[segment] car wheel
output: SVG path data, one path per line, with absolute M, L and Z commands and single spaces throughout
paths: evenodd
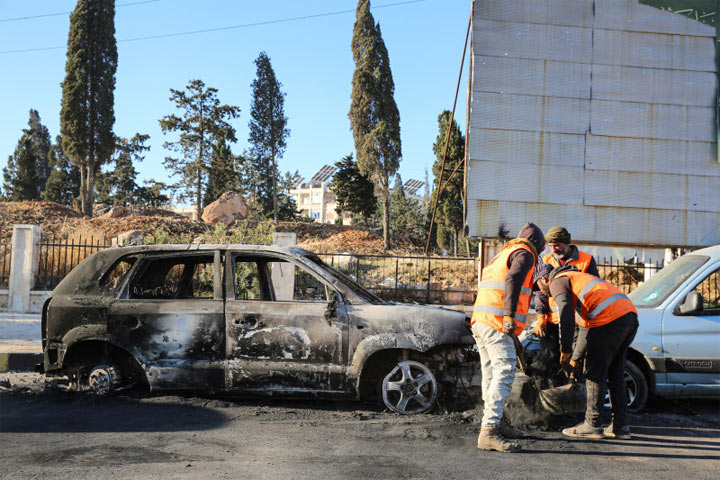
M 98 365 L 91 368 L 88 374 L 87 381 L 87 386 L 93 393 L 101 395 L 107 394 L 117 390 L 121 383 L 122 378 L 120 372 L 116 367 L 108 365 Z
M 388 408 L 397 413 L 404 414 L 414 414 L 427 412 L 433 408 L 436 402 L 438 390 L 438 385 L 433 373 L 425 364 L 415 361 L 406 360 L 398 362 L 383 379 L 381 387 L 383 402 Z
M 626 398 L 629 411 L 635 413 L 643 409 L 647 401 L 648 395 L 648 383 L 641 369 L 631 361 L 627 360 L 625 366 L 623 374 L 626 386 Z

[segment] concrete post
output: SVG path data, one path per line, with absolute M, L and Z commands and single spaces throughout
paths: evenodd
M 271 276 L 276 296 L 276 300 L 293 300 L 295 267 L 293 263 L 275 263 L 272 267 Z M 296 245 L 296 234 L 289 232 L 275 232 L 273 235 L 273 245 L 291 247 Z
M 38 269 L 39 247 L 41 232 L 41 227 L 34 225 L 13 225 L 12 248 L 9 282 L 9 289 L 8 308 L 10 312 L 25 313 L 30 312 L 30 291 L 34 284 Z

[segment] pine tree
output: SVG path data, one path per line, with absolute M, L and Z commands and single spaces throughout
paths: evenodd
M 390 209 L 390 224 L 393 232 L 399 234 L 409 234 L 418 237 L 422 234 L 423 226 L 423 217 L 420 204 L 415 200 L 407 197 L 404 188 L 400 174 L 396 174 L 394 187 L 391 194 Z
M 433 151 L 436 155 L 436 160 L 433 166 L 433 174 L 435 175 L 433 200 L 439 187 L 445 186 L 440 194 L 435 218 L 437 223 L 452 233 L 452 244 L 454 255 L 458 256 L 458 241 L 464 225 L 463 210 L 463 172 L 461 171 L 465 153 L 465 141 L 457 123 L 453 120 L 450 130 L 450 135 L 445 166 L 441 179 L 439 178 L 442 167 L 442 163 L 450 121 L 451 111 L 445 110 L 438 117 L 439 132 L 436 141 L 433 146 Z M 438 231 L 438 242 L 443 244 L 441 235 Z
M 267 187 L 260 189 L 258 193 L 271 194 L 273 218 L 276 223 L 279 219 L 278 202 L 278 160 L 283 156 L 289 131 L 286 126 L 287 118 L 284 114 L 284 101 L 285 95 L 281 90 L 281 83 L 277 80 L 269 58 L 265 52 L 261 52 L 255 62 L 257 69 L 257 77 L 252 83 L 253 95 L 249 126 L 249 141 L 253 158 L 256 180 L 270 187 L 267 193 Z M 259 202 L 266 210 L 268 201 L 260 198 Z
M 28 128 L 23 130 L 23 134 L 19 141 L 14 153 L 8 160 L 8 164 L 3 170 L 5 197 L 26 200 L 41 200 L 43 196 L 45 183 L 49 175 L 48 159 L 51 143 L 48 129 L 41 123 L 39 113 L 32 108 L 29 113 Z M 32 185 L 27 183 L 32 181 Z M 23 171 L 18 170 L 22 167 Z
M 355 214 L 361 215 L 366 218 L 373 216 L 377 209 L 377 200 L 374 194 L 374 188 L 373 184 L 367 177 L 362 174 L 353 158 L 353 154 L 349 154 L 334 164 L 338 169 L 334 175 L 330 185 L 330 189 L 336 197 L 336 212 L 339 216 L 345 211 Z
M 172 190 L 180 191 L 179 200 L 195 198 L 197 219 L 201 217 L 203 206 L 203 193 L 206 186 L 216 138 L 221 137 L 230 142 L 236 141 L 235 130 L 229 123 L 229 119 L 238 118 L 240 111 L 239 107 L 220 103 L 217 97 L 217 88 L 208 87 L 200 80 L 191 80 L 184 91 L 171 89 L 171 100 L 182 113 L 182 118 L 175 115 L 169 115 L 160 120 L 161 129 L 166 134 L 170 132 L 179 132 L 178 141 L 164 143 L 164 147 L 179 153 L 181 157 L 165 157 L 164 164 L 171 173 L 180 177 L 177 183 L 171 186 Z
M 389 212 L 390 178 L 397 171 L 401 157 L 400 118 L 394 99 L 394 85 L 387 52 L 381 33 L 379 24 L 375 23 L 370 11 L 370 0 L 358 0 L 352 43 L 352 51 L 356 67 L 353 76 L 351 109 L 349 113 L 359 169 L 372 180 L 381 203 L 383 212 L 383 228 L 384 244 L 386 249 L 390 247 L 389 231 L 390 227 Z
M 149 135 L 136 133 L 134 137 L 130 139 L 120 137 L 116 137 L 116 149 L 113 157 L 114 167 L 107 172 L 98 175 L 97 200 L 102 203 L 107 203 L 118 206 L 126 206 L 136 202 L 139 187 L 136 182 L 137 172 L 134 165 L 144 159 L 143 154 L 151 148 L 144 143 L 149 139 Z
M 109 161 L 115 146 L 113 132 L 115 75 L 117 67 L 117 52 L 114 21 L 115 9 L 113 0 L 78 0 L 76 7 L 70 16 L 70 25 L 67 50 L 66 75 L 62 84 L 61 131 L 64 151 L 72 163 L 80 169 L 81 177 L 80 199 L 83 213 L 92 217 L 94 199 L 95 179 L 102 165 Z
M 38 179 L 36 167 L 36 159 L 33 149 L 32 143 L 29 137 L 24 135 L 22 138 L 13 155 L 8 157 L 7 167 L 3 169 L 5 197 L 8 201 L 16 201 L 39 200 L 37 186 Z
M 213 152 L 208 173 L 208 183 L 204 200 L 205 205 L 213 202 L 219 198 L 225 192 L 238 190 L 238 177 L 236 173 L 234 164 L 236 160 L 232 153 L 230 148 L 226 143 L 224 139 L 220 138 L 213 147 Z
M 69 160 L 62 150 L 62 140 L 60 136 L 56 136 L 55 144 L 51 146 L 49 157 L 50 174 L 46 183 L 44 191 L 44 199 L 50 201 L 69 206 L 72 206 L 73 200 L 79 197 L 80 187 L 80 172 L 78 168 L 71 164 Z

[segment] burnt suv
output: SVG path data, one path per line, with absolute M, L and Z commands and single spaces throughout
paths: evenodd
M 439 389 L 463 376 L 469 380 L 476 370 L 471 347 L 474 343 L 464 313 L 440 308 L 387 303 L 312 253 L 298 248 L 231 244 L 217 245 L 191 245 L 117 246 L 93 254 L 67 275 L 52 293 L 42 310 L 42 342 L 45 362 L 37 368 L 49 376 L 67 376 L 75 385 L 101 392 L 142 385 L 153 391 L 172 390 L 269 394 L 346 395 L 364 399 L 381 399 L 390 409 L 402 413 L 426 412 L 435 405 Z

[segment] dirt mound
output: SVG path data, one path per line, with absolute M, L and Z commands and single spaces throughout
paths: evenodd
M 382 236 L 361 227 L 314 223 L 294 222 L 281 222 L 276 230 L 279 231 L 296 233 L 298 246 L 319 253 L 335 253 L 342 252 L 362 254 L 393 254 L 398 255 L 413 254 L 418 255 L 422 254 L 422 247 L 404 239 L 394 239 L 392 243 L 393 248 L 389 251 L 384 250 Z
M 0 202 L 0 241 L 9 242 L 14 224 L 26 224 L 41 225 L 43 238 L 66 238 L 70 241 L 81 239 L 108 245 L 113 237 L 130 230 L 140 230 L 145 237 L 156 236 L 158 232 L 164 231 L 175 241 L 189 241 L 216 228 L 201 221 L 194 221 L 170 211 L 161 209 L 131 212 L 123 217 L 109 218 L 99 216 L 89 218 L 65 206 L 50 202 Z M 274 229 L 279 232 L 296 232 L 298 246 L 321 253 L 344 252 L 362 254 L 376 254 L 417 255 L 422 253 L 422 246 L 407 239 L 397 239 L 393 241 L 393 249 L 388 252 L 384 251 L 382 236 L 368 229 L 353 226 L 300 222 L 282 222 Z M 230 226 L 227 230 L 228 236 L 242 229 L 254 229 L 255 223 Z

